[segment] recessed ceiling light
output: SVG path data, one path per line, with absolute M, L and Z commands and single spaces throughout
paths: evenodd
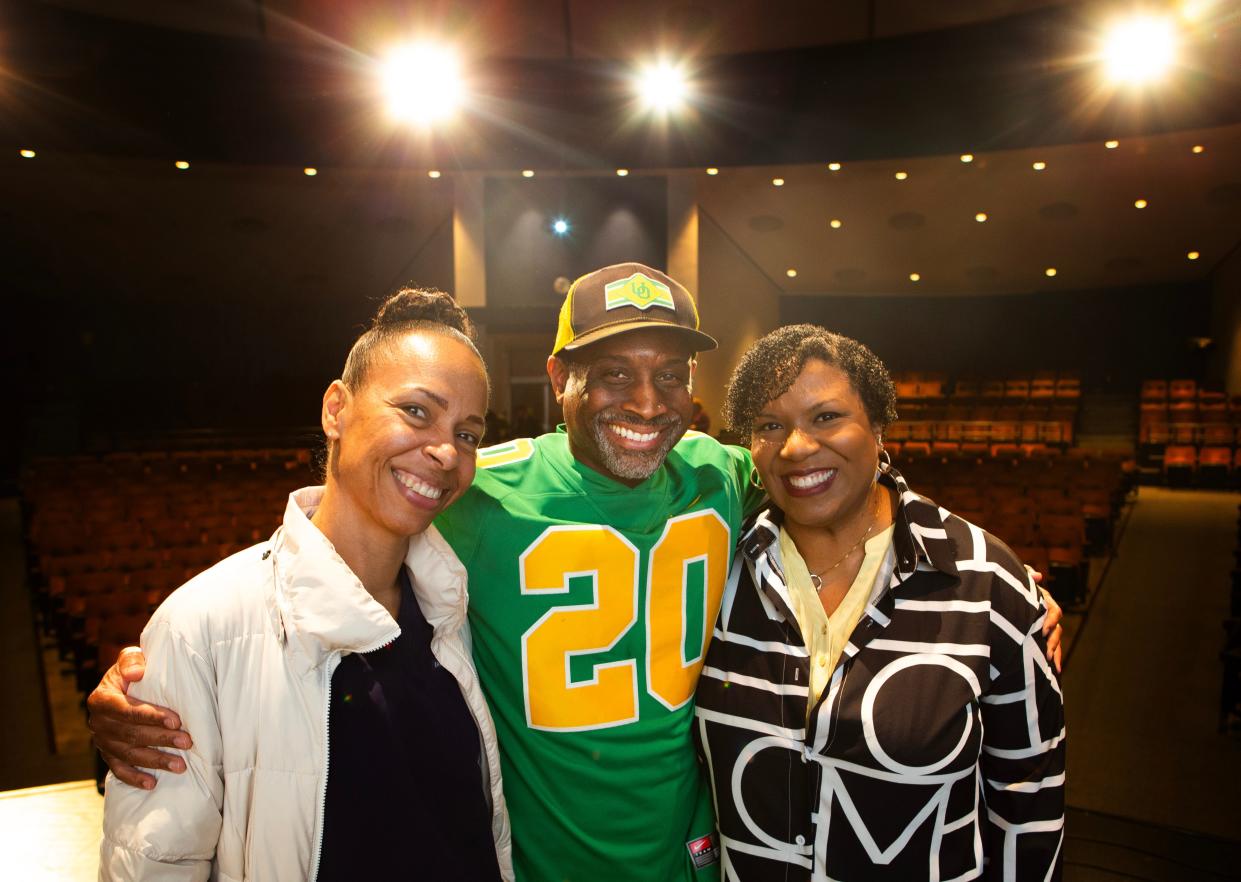
M 32 149 L 21 149 L 19 152 L 21 157 L 27 159 L 36 157 L 36 151 Z
M 1046 167 L 1046 162 L 1042 161 L 1036 161 L 1031 164 L 1034 171 L 1043 171 Z
M 1199 259 L 1201 253 L 1197 251 L 1189 251 L 1186 256 L 1191 261 Z
M 984 212 L 977 212 L 974 218 L 976 222 L 983 223 L 988 219 L 988 215 Z
M 719 169 L 714 167 L 710 167 L 705 170 L 708 175 L 714 176 L 719 174 Z
M 303 174 L 306 176 L 316 176 L 318 172 L 316 167 L 305 167 L 303 170 Z
M 841 163 L 837 162 L 830 162 L 828 165 L 828 169 L 833 172 L 839 171 L 842 167 Z
M 790 268 L 786 270 L 786 275 L 790 278 L 795 278 L 798 274 L 796 268 Z
M 974 155 L 970 153 L 965 153 L 960 155 L 960 161 L 963 163 L 971 163 L 974 159 Z
M 530 169 L 525 169 L 521 171 L 522 177 L 527 178 L 531 178 L 535 176 L 534 170 Z
M 905 181 L 908 177 L 908 173 L 904 171 L 899 171 L 894 174 L 895 179 L 899 181 Z
M 773 186 L 780 187 L 784 186 L 785 180 L 782 178 L 776 177 L 778 178 L 773 178 L 771 182 Z
M 616 176 L 624 177 L 629 175 L 629 170 L 625 168 L 620 168 L 616 169 Z
M 187 170 L 191 167 L 189 161 L 179 160 L 174 163 L 176 169 L 181 170 Z
M 1134 207 L 1138 209 L 1143 209 L 1147 207 L 1148 203 L 1146 199 L 1138 198 L 1134 203 Z
M 909 274 L 910 281 L 914 282 L 918 282 L 921 278 L 920 273 L 914 272 Z
M 441 172 L 438 170 L 429 170 L 427 173 L 429 178 L 433 179 L 437 179 L 441 177 Z
M 1114 139 L 1105 141 L 1104 147 L 1108 149 L 1116 149 L 1119 145 L 1119 141 Z
M 1057 274 L 1057 269 L 1054 267 L 1049 267 L 1044 270 L 1045 276 L 1049 277 L 1055 277 Z
M 830 220 L 829 224 L 832 229 L 839 229 L 843 226 L 843 222 L 839 219 L 834 218 Z
M 1202 154 L 1205 150 L 1205 146 L 1200 144 L 1196 144 L 1191 148 L 1191 152 L 1195 154 Z

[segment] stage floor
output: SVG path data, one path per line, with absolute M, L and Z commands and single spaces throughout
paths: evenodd
M 0 793 L 0 853 L 3 857 L 3 878 L 25 882 L 93 882 L 97 877 L 103 801 L 92 779 Z

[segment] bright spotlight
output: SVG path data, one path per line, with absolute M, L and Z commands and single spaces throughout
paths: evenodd
M 554 233 L 559 236 L 564 236 L 568 234 L 571 228 L 568 220 L 562 217 L 557 217 L 551 225 L 551 228 Z
M 659 62 L 647 66 L 639 71 L 635 83 L 637 92 L 643 103 L 649 109 L 664 113 L 679 109 L 685 102 L 689 94 L 689 86 L 684 70 L 680 67 L 667 62 Z
M 427 43 L 420 43 L 397 48 L 389 54 L 383 65 L 383 85 L 389 114 L 396 120 L 419 125 L 430 125 L 450 117 L 463 101 L 465 91 L 458 58 L 452 49 Z
M 1124 21 L 1112 27 L 1104 39 L 1102 55 L 1108 77 L 1114 82 L 1132 85 L 1143 85 L 1151 82 L 1166 73 L 1173 63 L 1176 51 L 1176 28 L 1170 19 L 1151 16 L 1139 16 Z

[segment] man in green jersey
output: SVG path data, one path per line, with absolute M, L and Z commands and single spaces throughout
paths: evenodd
M 473 487 L 435 522 L 468 569 L 475 662 L 497 726 L 518 878 L 526 882 L 718 879 L 718 852 L 709 795 L 691 747 L 692 699 L 743 516 L 762 499 L 750 481 L 749 453 L 686 430 L 692 415 L 692 377 L 696 352 L 714 348 L 715 341 L 698 330 L 698 313 L 686 288 L 653 268 L 630 263 L 600 269 L 577 280 L 566 297 L 548 370 L 566 421 L 557 432 L 482 450 Z M 171 760 L 131 745 L 173 746 L 172 731 L 146 728 L 173 717 L 123 710 L 122 675 L 115 667 L 90 700 L 95 735 L 113 762 L 170 769 Z M 138 785 L 146 778 L 127 768 L 121 779 Z

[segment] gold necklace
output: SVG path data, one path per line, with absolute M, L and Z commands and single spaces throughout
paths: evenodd
M 845 553 L 841 558 L 829 567 L 817 573 L 810 573 L 810 580 L 816 591 L 821 591 L 824 583 L 822 577 L 830 573 L 846 561 L 851 554 L 867 539 L 878 523 L 878 506 L 877 506 L 870 525 L 865 532 Z

